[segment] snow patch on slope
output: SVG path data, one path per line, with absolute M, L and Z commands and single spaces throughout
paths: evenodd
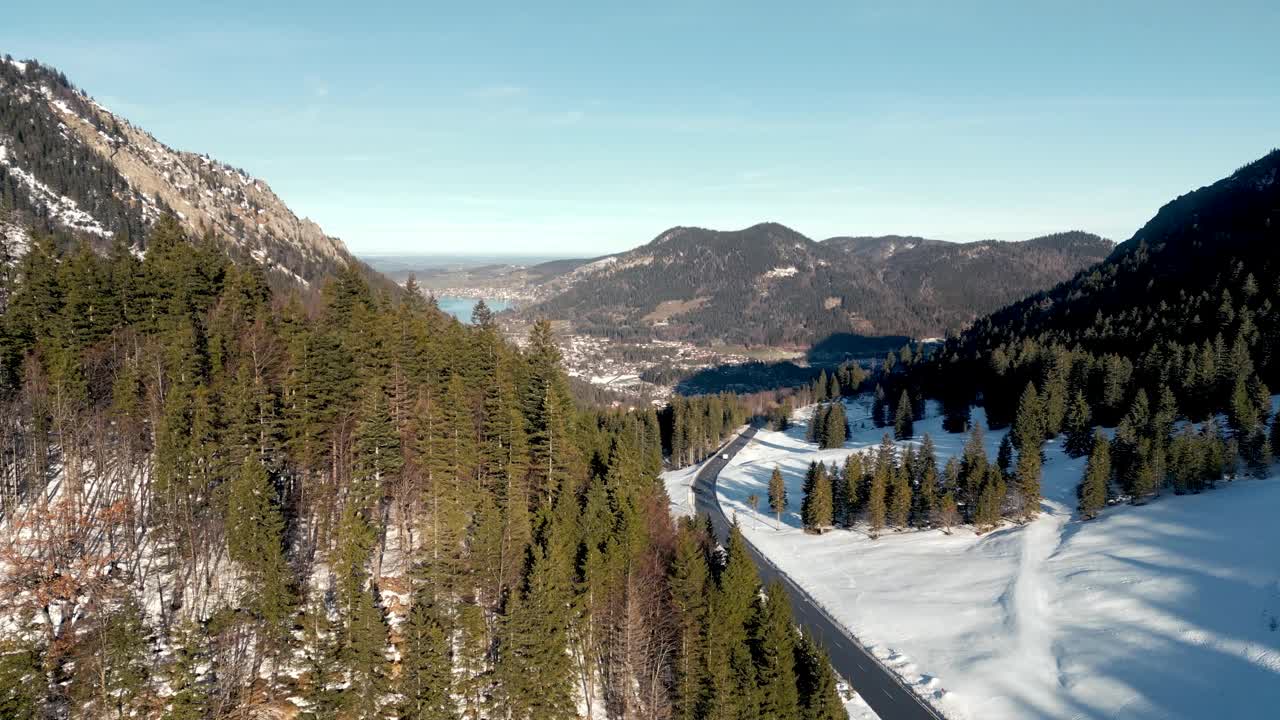
M 29 172 L 16 165 L 15 161 L 10 157 L 8 149 L 4 145 L 0 145 L 0 164 L 7 168 L 8 172 L 26 189 L 33 202 L 44 207 L 49 216 L 68 229 L 94 234 L 106 238 L 112 237 L 113 233 L 105 228 L 89 213 L 81 209 L 75 201 L 54 191 Z

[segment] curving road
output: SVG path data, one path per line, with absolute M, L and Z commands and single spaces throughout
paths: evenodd
M 748 542 L 747 547 L 764 583 L 778 579 L 788 591 L 795 619 L 807 628 L 825 647 L 835 670 L 854 687 L 882 720 L 942 720 L 941 716 L 928 707 L 917 695 L 902 685 L 897 678 L 858 643 L 803 590 L 769 561 Z M 715 484 L 719 474 L 733 456 L 749 443 L 756 433 L 758 427 L 752 426 L 727 445 L 699 471 L 693 484 L 696 514 L 710 516 L 718 538 L 722 543 L 727 540 L 729 524 L 718 503 Z

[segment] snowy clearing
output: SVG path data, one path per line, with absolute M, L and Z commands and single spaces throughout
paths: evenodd
M 871 426 L 865 402 L 848 402 L 852 439 L 841 449 L 817 451 L 800 424 L 785 432 L 760 431 L 720 475 L 717 494 L 727 515 L 737 514 L 748 539 L 808 591 L 887 665 L 949 717 L 964 720 L 1038 717 L 1152 719 L 1260 717 L 1280 703 L 1280 530 L 1273 517 L 1280 504 L 1280 480 L 1239 480 L 1199 495 L 1176 497 L 1168 493 L 1144 507 L 1114 506 L 1090 523 L 1074 518 L 1075 490 L 1086 460 L 1068 458 L 1055 441 L 1047 445 L 1041 517 L 1025 526 L 1008 525 L 979 537 L 970 529 L 890 532 L 877 541 L 856 530 L 835 530 L 819 537 L 802 533 L 799 513 L 803 475 L 811 460 L 840 461 L 851 451 L 875 448 L 884 431 Z M 789 491 L 789 508 L 779 529 L 767 512 L 751 519 L 746 497 L 767 495 L 767 480 L 775 464 L 782 469 Z M 928 431 L 937 444 L 939 464 L 960 453 L 966 436 L 943 433 L 940 418 L 933 412 L 916 424 L 917 438 Z M 986 443 L 992 460 L 1005 431 L 987 432 Z M 973 421 L 985 422 L 981 410 L 974 410 Z
M 684 468 L 663 472 L 661 476 L 670 502 L 670 511 L 674 517 L 694 517 L 694 505 L 692 491 L 692 482 L 705 463 L 705 462 Z

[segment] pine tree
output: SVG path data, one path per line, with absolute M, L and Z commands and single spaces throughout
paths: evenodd
M 982 483 L 973 517 L 973 523 L 981 532 L 992 529 L 999 525 L 1001 521 L 1001 508 L 1006 492 L 1006 488 L 1003 476 L 996 467 L 989 467 L 987 476 Z
M 779 467 L 775 466 L 772 472 L 769 485 L 768 496 L 769 507 L 775 515 L 776 522 L 781 525 L 781 514 L 786 510 L 787 504 L 787 496 L 785 483 Z
M 359 593 L 354 606 L 354 613 L 348 621 L 348 631 L 339 651 L 339 659 L 346 671 L 348 686 L 342 697 L 348 716 L 362 720 L 378 717 L 380 699 L 389 687 L 389 676 L 390 668 L 385 657 L 387 642 L 387 629 L 383 613 L 371 589 Z
M 804 720 L 847 720 L 847 714 L 840 699 L 835 674 L 831 668 L 826 654 L 808 632 L 804 631 L 796 648 L 797 683 L 801 700 L 801 710 L 800 717 Z
M 911 399 L 909 393 L 904 389 L 900 395 L 895 413 L 894 430 L 895 438 L 899 440 L 911 439 L 914 435 L 914 428 Z
M 1029 448 L 1035 452 L 1039 453 L 1045 437 L 1045 424 L 1043 406 L 1034 384 L 1029 382 L 1025 388 L 1019 401 L 1011 434 L 1014 447 L 1021 452 Z
M 675 553 L 671 571 L 672 602 L 676 611 L 677 655 L 675 670 L 674 715 L 679 720 L 694 720 L 707 689 L 707 639 L 709 615 L 708 594 L 711 589 L 710 573 L 701 537 L 692 522 L 682 523 L 677 533 Z
M 874 397 L 872 409 L 872 418 L 874 425 L 878 428 L 885 427 L 888 423 L 888 407 L 884 389 L 882 385 L 877 384 L 874 391 Z
M 837 401 L 829 404 L 822 419 L 822 429 L 819 443 L 821 448 L 837 448 L 843 446 L 848 436 L 848 424 L 843 402 Z
M 806 441 L 817 443 L 822 447 L 822 435 L 825 430 L 825 420 L 827 411 L 827 407 L 824 403 L 819 403 L 814 406 L 806 432 Z
M 211 704 L 208 689 L 200 673 L 202 665 L 208 661 L 208 650 L 203 636 L 205 629 L 193 624 L 185 624 L 176 629 L 173 645 L 173 658 L 166 674 L 167 683 L 172 693 L 169 699 L 169 704 L 163 716 L 163 720 L 203 720 L 209 713 Z
M 754 660 L 750 651 L 748 627 L 755 610 L 760 584 L 740 531 L 735 524 L 730 530 L 724 569 L 720 573 L 712 604 L 712 615 L 715 619 L 709 626 L 709 691 L 701 716 L 713 720 L 728 720 L 758 716 L 758 699 Z
M 414 604 L 404 625 L 400 669 L 397 681 L 400 698 L 398 715 L 406 720 L 454 720 L 458 717 L 457 704 L 452 695 L 453 660 L 450 639 L 437 610 L 425 596 L 414 599 Z
M 862 453 L 850 453 L 846 458 L 842 474 L 844 480 L 842 484 L 845 494 L 844 498 L 836 498 L 836 502 L 844 505 L 843 514 L 846 526 L 853 526 L 865 498 L 865 474 Z
M 930 434 L 925 433 L 920 449 L 916 456 L 915 484 L 913 516 L 912 524 L 918 527 L 927 527 L 933 523 L 938 507 L 939 480 L 934 442 Z
M 1073 396 L 1065 418 L 1065 431 L 1064 450 L 1071 457 L 1081 457 L 1090 452 L 1093 436 L 1092 413 L 1083 392 L 1077 391 Z
M 502 693 L 497 706 L 502 713 L 517 720 L 566 719 L 575 717 L 572 693 L 572 669 L 566 649 L 571 595 L 572 569 L 564 543 L 558 536 L 566 528 L 553 528 L 546 543 L 534 547 L 524 586 L 508 601 L 495 673 Z
M 328 611 L 321 602 L 313 602 L 307 608 L 303 618 L 303 647 L 305 652 L 306 694 L 306 717 L 316 720 L 329 720 L 336 717 L 343 703 L 344 691 L 347 682 L 339 657 L 338 631 L 329 620 Z
M 975 423 L 964 448 L 959 466 L 957 494 L 959 502 L 963 504 L 966 515 L 971 519 L 975 511 L 982 486 L 988 477 L 989 462 L 986 452 L 984 434 L 981 424 Z
M 1042 470 L 1040 454 L 1030 447 L 1018 453 L 1017 468 L 1017 483 L 1018 493 L 1021 505 L 1019 515 L 1024 520 L 1030 520 L 1038 515 L 1041 497 L 1041 478 Z
M 1012 439 L 1013 433 L 1006 433 L 1002 438 L 998 447 L 997 458 L 997 466 L 1001 471 L 1007 475 L 1010 471 L 1012 467 L 1014 453 Z
M 799 698 L 797 692 L 796 661 L 796 640 L 793 620 L 786 591 L 779 581 L 775 580 L 766 587 L 764 600 L 757 609 L 752 638 L 756 665 L 756 676 L 760 697 L 758 717 L 762 720 L 797 720 L 799 716 Z
M 1094 437 L 1093 447 L 1086 465 L 1085 474 L 1079 489 L 1079 512 L 1084 519 L 1090 519 L 1096 516 L 1106 504 L 1107 488 L 1111 473 L 1110 452 L 1110 444 L 1102 433 L 1098 431 Z
M 833 516 L 833 502 L 831 477 L 825 465 L 819 462 L 814 469 L 814 473 L 809 492 L 805 496 L 802 506 L 803 523 L 806 530 L 819 533 L 832 526 Z
M 894 474 L 894 454 L 892 441 L 886 433 L 883 438 L 876 458 L 874 470 L 871 475 L 866 506 L 867 521 L 870 526 L 872 536 L 876 537 L 885 526 L 887 511 L 887 493 Z
M 888 507 L 889 522 L 899 528 L 905 528 L 908 524 L 912 503 L 912 490 L 910 480 L 910 473 L 911 463 L 906 459 L 910 457 L 909 450 L 904 459 L 893 474 Z
M 294 602 L 292 575 L 284 555 L 284 520 L 265 469 L 255 454 L 249 454 L 245 459 L 228 492 L 227 527 L 228 556 L 241 566 L 246 576 L 247 595 L 243 604 L 261 621 L 268 647 L 278 651 L 286 640 Z

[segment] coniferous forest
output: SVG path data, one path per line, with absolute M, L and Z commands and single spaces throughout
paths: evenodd
M 693 462 L 745 419 L 732 398 L 692 400 L 664 412 L 587 410 L 572 403 L 548 324 L 535 325 L 523 350 L 506 344 L 485 312 L 469 327 L 448 318 L 414 291 L 392 293 L 369 285 L 357 268 L 341 273 L 314 291 L 272 292 L 259 266 L 230 261 L 206 240 L 189 239 L 171 219 L 160 220 L 139 257 L 120 242 L 106 255 L 56 236 L 39 236 L 0 293 L 0 380 L 5 468 L 0 504 L 6 523 L 0 664 L 0 715 L 6 718 L 91 717 L 236 718 L 288 709 L 308 718 L 843 718 L 832 672 L 819 646 L 796 630 L 783 592 L 761 587 L 736 531 L 722 554 L 701 523 L 673 524 L 658 475 L 664 448 Z

